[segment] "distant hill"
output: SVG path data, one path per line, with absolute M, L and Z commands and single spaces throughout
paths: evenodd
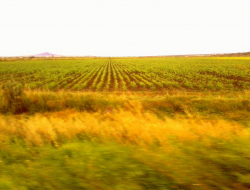
M 34 55 L 31 57 L 63 57 L 65 56 L 54 54 L 52 54 L 48 52 L 44 52 L 44 53 Z
M 209 56 L 212 56 L 227 57 L 250 57 L 250 52 L 243 52 L 241 53 L 232 53 L 218 54 L 213 54 Z
M 135 57 L 172 57 L 250 57 L 250 52 L 240 52 L 238 53 L 223 53 L 205 54 L 195 54 L 177 55 L 169 55 L 143 56 L 128 56 L 125 58 Z M 43 58 L 60 57 L 68 58 L 72 57 L 87 58 L 106 58 L 108 57 L 94 56 L 89 55 L 81 56 L 66 56 L 54 54 L 48 52 L 44 52 L 44 53 L 33 55 L 20 56 L 4 57 L 3 56 L 1 57 L 0 58 L 2 60 L 6 58 L 23 58 L 32 57 Z M 115 58 L 120 58 L 118 57 L 112 57 Z M 126 57 L 122 57 L 124 58 Z

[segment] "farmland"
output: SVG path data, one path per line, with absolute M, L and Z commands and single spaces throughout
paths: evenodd
M 92 190 L 109 189 L 129 189 L 140 190 L 151 189 L 162 190 L 166 189 L 199 190 L 228 189 L 245 190 L 250 189 L 250 58 L 198 57 L 187 58 L 181 57 L 173 58 L 62 58 L 44 59 L 7 59 L 0 62 L 0 189 L 6 190 L 61 189 L 88 189 Z
M 190 91 L 217 91 L 226 90 L 230 91 L 249 90 L 250 84 L 250 59 L 244 58 L 235 59 L 233 58 L 158 58 L 116 58 L 106 59 L 95 59 L 49 60 L 35 60 L 4 62 L 0 62 L 0 86 L 12 79 L 24 85 L 26 89 L 45 89 L 54 91 L 58 90 L 81 91 L 171 91 L 175 90 Z

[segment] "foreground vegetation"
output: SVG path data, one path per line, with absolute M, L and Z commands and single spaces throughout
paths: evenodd
M 112 59 L 66 60 L 35 60 L 0 62 L 0 82 L 2 86 L 0 93 L 0 189 L 6 190 L 73 189 L 165 189 L 181 189 L 185 190 L 216 189 L 226 190 L 233 189 L 250 189 L 250 93 L 248 84 L 249 76 L 249 63 L 247 59 L 231 59 L 198 58 L 192 59 L 176 58 L 166 59 L 146 58 L 146 62 L 141 59 Z M 70 66 L 76 66 L 75 72 L 68 70 Z M 69 79 L 64 79 L 62 73 L 68 73 Z M 210 80 L 213 87 L 208 88 L 207 84 Z M 192 86 L 185 85 L 184 79 L 188 81 Z M 223 84 L 220 89 L 216 87 L 217 83 Z M 56 85 L 50 85 L 54 81 Z M 202 89 L 197 85 L 203 85 Z
M 250 130 L 249 126 L 250 116 L 250 92 L 218 93 L 194 93 L 172 92 L 172 94 L 142 93 L 101 93 L 87 92 L 83 93 L 38 91 L 19 91 L 17 86 L 10 91 L 3 91 L 0 96 L 1 107 L 0 126 L 0 189 L 156 189 L 250 189 Z
M 128 111 L 122 111 L 106 114 L 98 113 L 92 114 L 85 112 L 81 113 L 70 110 L 61 112 L 38 114 L 31 116 L 1 116 L 0 121 L 1 128 L 0 145 L 1 149 L 0 156 L 0 189 L 7 189 L 248 189 L 250 185 L 250 159 L 249 154 L 250 130 L 241 125 L 221 120 L 204 120 L 199 118 L 191 119 L 177 118 L 173 119 L 167 118 L 163 120 L 149 113 L 132 113 Z
M 91 113 L 101 112 L 102 113 L 117 111 L 121 109 L 129 111 L 133 113 L 137 111 L 139 106 L 144 112 L 152 113 L 160 118 L 169 117 L 173 117 L 177 114 L 185 116 L 200 116 L 204 118 L 215 118 L 225 119 L 231 121 L 239 122 L 247 126 L 249 125 L 250 117 L 250 91 L 230 92 L 203 93 L 183 92 L 177 91 L 169 93 L 137 93 L 139 92 L 115 93 L 77 92 L 68 92 L 62 91 L 58 92 L 44 91 L 20 91 L 18 86 L 12 90 L 8 90 L 4 92 L 0 93 L 0 113 L 5 115 L 16 114 L 30 114 L 50 112 L 63 111 L 68 109 L 72 109 L 80 112 L 85 111 Z

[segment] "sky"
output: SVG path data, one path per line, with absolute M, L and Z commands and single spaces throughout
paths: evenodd
M 250 0 L 0 0 L 0 56 L 17 56 L 32 55 L 47 52 L 61 55 L 76 56 L 84 56 L 88 55 L 97 56 L 146 56 L 169 55 L 198 54 L 221 53 L 250 52 Z

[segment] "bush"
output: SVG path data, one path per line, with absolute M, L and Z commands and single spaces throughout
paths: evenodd
M 15 114 L 19 114 L 24 112 L 27 111 L 26 104 L 25 106 L 25 101 L 27 100 L 24 93 L 23 92 L 23 88 L 21 84 L 17 82 L 13 81 L 10 81 L 2 86 L 4 102 L 3 105 L 3 109 L 2 111 L 6 113 L 7 112 L 9 112 Z

